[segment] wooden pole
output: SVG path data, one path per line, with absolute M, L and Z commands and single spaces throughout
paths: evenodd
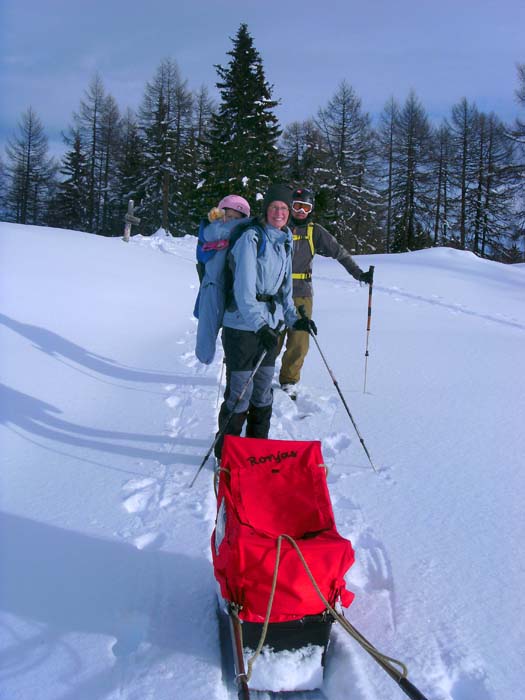
M 130 237 L 131 233 L 131 226 L 134 224 L 139 224 L 141 219 L 135 216 L 134 215 L 134 200 L 130 199 L 128 202 L 127 212 L 125 216 L 125 226 L 123 238 L 124 242 L 129 242 Z

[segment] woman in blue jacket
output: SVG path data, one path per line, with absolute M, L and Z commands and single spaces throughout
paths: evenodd
M 246 437 L 267 438 L 269 433 L 273 398 L 272 382 L 276 358 L 280 323 L 296 330 L 316 332 L 315 324 L 310 319 L 298 318 L 292 295 L 292 252 L 293 248 L 291 232 L 287 225 L 290 213 L 292 191 L 287 185 L 271 185 L 263 199 L 263 215 L 236 240 L 229 254 L 229 261 L 233 275 L 233 299 L 224 313 L 222 337 L 226 367 L 226 388 L 219 416 L 219 431 L 221 438 L 216 442 L 215 455 L 220 459 L 224 434 L 240 435 L 246 423 Z M 267 352 L 259 368 L 248 385 L 249 379 L 263 352 Z M 246 390 L 239 401 L 240 396 L 246 385 Z

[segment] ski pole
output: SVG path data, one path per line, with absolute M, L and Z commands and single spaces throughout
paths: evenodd
M 369 342 L 370 327 L 371 323 L 372 303 L 373 280 L 374 270 L 374 266 L 369 266 L 370 280 L 369 284 L 368 307 L 367 325 L 366 340 L 365 359 L 364 380 L 364 384 L 363 393 L 366 393 L 367 371 L 367 367 L 369 352 L 368 348 Z
M 368 450 L 356 424 L 356 423 L 349 409 L 345 399 L 340 389 L 337 381 L 333 373 L 328 364 L 315 335 L 309 329 L 309 334 L 313 339 L 318 349 L 320 354 L 341 399 L 348 415 L 349 415 L 351 421 L 360 441 L 369 461 L 374 471 L 377 472 Z M 301 305 L 298 310 L 302 318 L 307 318 L 306 312 L 304 306 Z
M 254 377 L 268 353 L 268 350 L 264 350 L 258 360 L 253 370 L 247 380 L 238 396 L 230 413 L 224 425 L 218 432 L 215 438 L 202 461 L 196 473 L 189 486 L 191 488 L 195 482 L 200 472 L 204 466 L 218 442 L 222 438 L 234 415 L 235 409 L 242 399 Z M 281 321 L 276 328 L 276 332 L 280 331 L 283 324 Z

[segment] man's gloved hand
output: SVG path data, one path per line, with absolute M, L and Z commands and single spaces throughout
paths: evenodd
M 360 274 L 359 281 L 370 285 L 373 279 L 373 271 L 371 270 L 366 271 L 368 272 L 363 272 Z
M 256 333 L 261 343 L 267 352 L 272 351 L 277 345 L 279 337 L 279 333 L 266 324 L 259 329 Z
M 219 219 L 225 218 L 224 217 L 224 213 L 225 214 L 224 210 L 217 207 L 213 207 L 208 213 L 208 219 L 210 223 Z
M 292 328 L 297 331 L 303 331 L 317 335 L 317 328 L 315 322 L 305 316 L 304 316 L 297 320 L 294 324 Z

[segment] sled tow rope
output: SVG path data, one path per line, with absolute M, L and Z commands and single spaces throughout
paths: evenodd
M 248 700 L 249 696 L 241 695 L 240 675 L 247 686 L 251 676 L 254 663 L 263 648 L 266 637 L 276 589 L 281 553 L 282 539 L 287 540 L 295 550 L 311 582 L 319 597 L 336 622 L 339 622 L 345 631 L 360 644 L 363 648 L 399 686 L 411 700 L 427 700 L 425 696 L 407 679 L 408 669 L 404 663 L 381 652 L 358 631 L 343 615 L 335 610 L 326 599 L 319 587 L 296 541 L 290 535 L 282 534 L 277 539 L 277 546 L 276 559 L 272 584 L 266 615 L 257 649 L 247 662 L 247 669 L 245 673 L 242 652 L 242 625 L 238 615 L 239 607 L 235 605 L 230 605 L 230 616 L 232 627 L 237 623 L 237 639 L 240 644 L 240 652 L 242 672 L 237 671 L 237 681 L 239 685 L 239 700 Z M 234 639 L 234 652 L 236 644 Z

